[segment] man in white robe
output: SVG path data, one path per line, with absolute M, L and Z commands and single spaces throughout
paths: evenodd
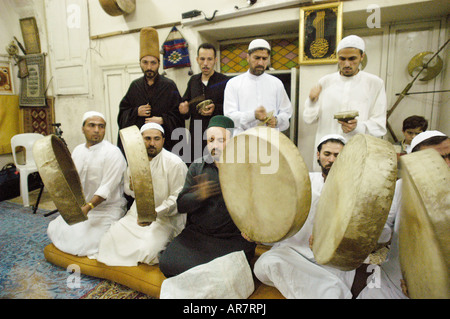
M 399 228 L 401 213 L 400 215 L 402 195 L 402 179 L 397 181 L 394 197 L 385 227 L 385 229 L 390 229 L 392 234 L 391 246 L 386 259 L 374 273 L 368 279 L 368 284 L 360 293 L 357 298 L 360 299 L 407 299 L 407 284 L 403 280 L 400 264 L 399 255 Z M 446 161 L 450 168 L 450 140 L 444 133 L 437 131 L 426 131 L 417 135 L 411 142 L 411 149 L 408 153 L 419 151 L 428 148 L 433 148 L 437 150 Z
M 249 70 L 245 73 L 230 79 L 227 83 L 224 94 L 224 115 L 229 117 L 234 121 L 235 125 L 234 136 L 259 124 L 264 123 L 264 125 L 284 131 L 288 129 L 290 124 L 289 121 L 292 114 L 292 106 L 282 82 L 274 76 L 264 73 L 270 62 L 270 55 L 271 49 L 269 43 L 262 39 L 256 39 L 249 44 L 247 60 L 249 64 Z
M 386 135 L 386 121 L 387 103 L 384 82 L 381 78 L 360 70 L 359 67 L 364 58 L 365 44 L 362 38 L 350 34 L 339 42 L 337 49 L 339 71 L 322 77 L 317 86 L 313 88 L 305 102 L 303 117 L 305 123 L 310 124 L 318 122 L 315 140 L 315 146 L 321 137 L 330 134 L 341 134 L 348 140 L 353 136 L 359 133 L 367 134 L 377 137 Z M 360 115 L 355 119 L 347 122 L 334 119 L 334 113 L 357 110 Z M 314 170 L 319 168 L 314 164 Z
M 106 122 L 103 114 L 93 111 L 84 113 L 82 131 L 85 136 L 86 142 L 76 147 L 71 155 L 79 175 L 87 204 L 80 208 L 88 218 L 87 220 L 73 225 L 68 225 L 61 216 L 50 222 L 47 231 L 48 236 L 55 246 L 62 251 L 75 255 L 92 257 L 97 251 L 101 236 L 108 230 L 111 224 L 123 216 L 126 208 L 126 201 L 123 195 L 123 176 L 126 169 L 126 162 L 119 148 L 104 139 Z
M 138 214 L 135 200 L 126 215 L 113 225 L 103 237 L 100 243 L 97 260 L 110 266 L 135 266 L 139 263 L 146 263 L 151 265 L 159 263 L 158 254 L 163 251 L 169 242 L 183 230 L 186 220 L 185 214 L 179 214 L 176 200 L 184 185 L 187 171 L 187 166 L 178 156 L 164 149 L 164 129 L 157 123 L 147 123 L 142 126 L 141 131 L 147 150 L 153 185 L 155 209 L 157 216 L 156 220 L 149 225 L 145 226 L 138 225 L 137 219 Z M 125 190 L 127 194 L 134 197 L 134 192 L 130 186 L 129 177 L 125 177 Z
M 344 146 L 345 140 L 342 136 L 335 134 L 324 136 L 319 142 L 317 150 L 317 159 L 323 171 L 310 173 L 312 195 L 311 208 L 307 219 L 298 233 L 287 239 L 277 243 L 267 252 L 262 255 L 255 263 L 254 272 L 257 278 L 266 285 L 274 286 L 288 299 L 348 298 L 353 297 L 350 290 L 352 285 L 355 271 L 342 271 L 335 268 L 317 264 L 310 246 L 310 238 L 312 234 L 315 214 L 318 201 L 327 175 L 336 158 Z

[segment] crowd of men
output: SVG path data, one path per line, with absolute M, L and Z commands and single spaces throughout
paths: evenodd
M 121 140 L 116 147 L 104 139 L 106 120 L 103 114 L 93 111 L 84 114 L 81 123 L 86 142 L 74 148 L 72 157 L 80 177 L 87 203 L 81 208 L 88 220 L 69 226 L 60 216 L 49 224 L 48 235 L 56 247 L 69 254 L 94 258 L 109 266 L 135 266 L 140 263 L 157 264 L 168 279 L 163 284 L 161 298 L 188 297 L 193 293 L 183 295 L 182 287 L 199 288 L 200 297 L 217 296 L 216 290 L 228 290 L 225 297 L 246 297 L 239 289 L 227 286 L 226 282 L 237 279 L 242 287 L 253 281 L 252 271 L 244 271 L 238 265 L 248 268 L 257 244 L 242 234 L 231 218 L 221 191 L 218 162 L 228 142 L 236 135 L 255 126 L 265 126 L 282 131 L 288 130 L 292 111 L 292 105 L 281 81 L 266 72 L 270 63 L 271 46 L 263 38 L 251 41 L 248 48 L 249 71 L 232 79 L 214 70 L 217 60 L 216 49 L 210 44 L 199 45 L 196 59 L 201 72 L 191 77 L 184 95 L 180 95 L 174 82 L 159 73 L 160 59 L 158 34 L 152 27 L 141 30 L 140 65 L 144 76 L 132 82 L 120 105 L 118 119 L 119 129 L 135 125 L 139 128 L 145 145 L 153 183 L 156 220 L 149 225 L 138 225 L 135 194 Z M 342 39 L 337 48 L 339 70 L 322 78 L 306 100 L 303 116 L 305 123 L 318 122 L 315 159 L 321 172 L 310 172 L 312 196 L 308 218 L 298 233 L 273 245 L 270 250 L 259 258 L 254 266 L 254 275 L 263 283 L 276 287 L 286 298 L 408 298 L 398 259 L 398 230 L 397 219 L 401 198 L 401 178 L 397 183 L 395 194 L 383 235 L 390 243 L 389 257 L 382 265 L 381 288 L 365 289 L 357 296 L 353 296 L 351 290 L 356 271 L 345 271 L 317 264 L 310 243 L 317 203 L 331 167 L 349 140 L 358 133 L 381 137 L 386 134 L 386 97 L 383 80 L 359 69 L 365 54 L 364 40 L 353 35 Z M 436 148 L 450 167 L 450 139 L 439 131 L 426 131 L 427 127 L 417 116 L 404 125 L 405 140 L 400 144 L 399 155 L 427 148 Z M 189 118 L 189 137 L 183 147 L 179 148 L 173 134 Z M 358 111 L 359 117 L 347 121 L 333 119 L 335 112 Z M 219 257 L 224 265 L 231 262 L 235 266 L 224 271 L 214 263 Z

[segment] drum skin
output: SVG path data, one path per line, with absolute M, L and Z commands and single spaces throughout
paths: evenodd
M 253 241 L 268 243 L 280 241 L 296 234 L 303 225 L 308 215 L 311 203 L 311 187 L 308 170 L 295 144 L 288 138 L 277 130 L 269 127 L 255 127 L 233 137 L 228 143 L 223 152 L 219 165 L 219 175 L 222 193 L 228 210 L 236 226 Z
M 80 210 L 86 203 L 79 175 L 71 156 L 70 152 L 62 140 L 55 135 L 49 135 L 44 138 L 36 141 L 33 147 L 33 153 L 38 170 L 42 180 L 60 214 L 67 224 L 72 225 L 87 220 L 87 216 Z
M 399 253 L 402 275 L 407 285 L 409 298 L 418 299 L 429 299 L 433 298 L 450 299 L 450 191 L 449 187 L 450 181 L 450 169 L 437 151 L 433 149 L 424 149 L 401 157 L 402 173 L 402 206 L 399 230 Z
M 138 224 L 145 226 L 156 220 L 156 216 L 154 200 L 154 196 L 151 172 L 146 148 L 140 131 L 136 125 L 134 125 L 120 130 L 119 133 L 127 159 L 129 169 L 130 169 L 133 188 L 137 208 L 138 218 Z
M 388 216 L 394 193 L 397 173 L 397 163 L 396 154 L 392 144 L 387 141 L 364 134 L 356 134 L 343 148 L 330 170 L 326 180 L 318 204 L 313 229 L 313 242 L 312 249 L 316 260 L 319 264 L 326 265 L 346 271 L 356 269 L 375 248 Z

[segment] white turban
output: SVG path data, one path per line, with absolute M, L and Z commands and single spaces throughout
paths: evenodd
M 354 48 L 362 50 L 364 53 L 365 49 L 365 43 L 363 39 L 358 36 L 354 35 L 349 35 L 341 40 L 338 45 L 337 48 L 336 52 L 338 52 L 342 49 L 347 48 Z
M 94 111 L 89 111 L 85 113 L 84 113 L 82 121 L 83 124 L 88 118 L 97 116 L 100 117 L 106 122 L 105 116 L 102 113 Z
M 164 130 L 162 126 L 156 123 L 146 123 L 141 127 L 140 132 L 141 134 L 145 131 L 149 129 L 156 129 L 160 131 L 164 134 Z
M 424 141 L 429 139 L 433 137 L 440 136 L 446 136 L 445 134 L 439 131 L 433 130 L 429 130 L 431 131 L 426 131 L 419 134 L 414 137 L 411 143 L 411 146 L 409 152 L 410 153 L 416 146 Z
M 251 41 L 248 48 L 248 51 L 250 51 L 254 49 L 266 49 L 270 51 L 271 49 L 270 45 L 266 40 L 262 39 L 256 39 L 252 41 Z
M 333 139 L 339 140 L 344 144 L 346 144 L 346 139 L 342 136 L 338 134 L 329 134 L 324 136 L 320 139 L 318 144 L 317 147 L 324 142 L 328 140 Z

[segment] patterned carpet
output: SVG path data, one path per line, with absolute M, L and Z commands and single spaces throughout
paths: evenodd
M 36 214 L 32 214 L 32 209 L 23 207 L 22 205 L 3 200 L 0 204 L 0 299 L 126 299 L 145 299 L 149 297 L 123 286 L 102 279 L 81 275 L 78 288 L 72 288 L 68 283 L 69 272 L 65 269 L 54 265 L 46 261 L 43 252 L 44 247 L 50 243 L 46 231 L 49 222 L 58 216 L 58 213 L 47 217 L 42 216 L 49 211 L 38 209 Z

